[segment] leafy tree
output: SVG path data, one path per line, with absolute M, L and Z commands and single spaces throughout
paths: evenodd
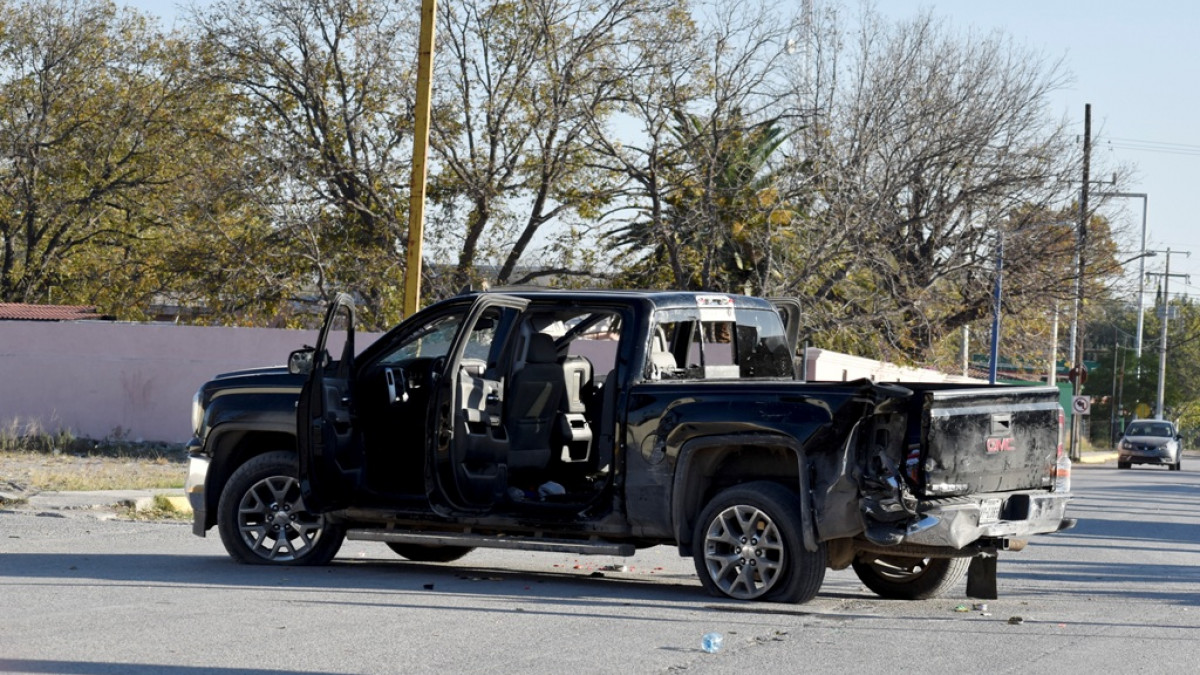
M 790 225 L 794 195 L 789 178 L 803 172 L 804 162 L 780 162 L 776 152 L 789 140 L 782 118 L 799 116 L 788 104 L 793 92 L 786 67 L 796 22 L 780 15 L 773 7 L 755 2 L 736 1 L 695 5 L 691 22 L 680 22 L 676 37 L 667 39 L 670 63 L 660 62 L 655 54 L 646 54 L 645 69 L 628 82 L 622 94 L 622 109 L 641 126 L 644 141 L 624 145 L 609 140 L 603 130 L 596 134 L 596 148 L 606 166 L 628 178 L 625 196 L 635 216 L 620 222 L 607 246 L 624 252 L 633 265 L 624 283 L 670 284 L 676 287 L 758 292 L 767 291 L 775 248 L 775 225 Z
M 406 177 L 410 161 L 409 76 L 401 64 L 413 62 L 415 13 L 383 0 L 224 0 L 191 15 L 207 60 L 202 67 L 230 90 L 229 105 L 239 116 L 227 132 L 243 149 L 246 177 L 240 182 L 270 229 L 279 265 L 245 270 L 243 276 L 274 287 L 278 297 L 296 299 L 308 293 L 325 300 L 338 290 L 358 293 L 365 325 L 380 329 L 397 318 L 401 299 Z M 224 234 L 237 240 L 240 233 L 226 229 Z M 244 257 L 242 267 L 253 266 Z
M 781 201 L 777 178 L 768 163 L 772 155 L 787 138 L 775 120 L 749 126 L 735 117 L 731 128 L 709 127 L 697 116 L 678 113 L 676 131 L 678 161 L 665 172 L 682 188 L 669 194 L 658 216 L 667 227 L 656 227 L 653 221 L 638 220 L 618 231 L 610 246 L 632 246 L 652 251 L 636 268 L 638 277 L 651 280 L 668 250 L 673 251 L 674 285 L 680 288 L 754 293 L 762 291 L 773 252 L 771 225 L 789 225 L 792 213 Z M 693 266 L 684 272 L 680 253 L 685 251 Z
M 102 0 L 33 0 L 0 3 L 0 113 L 0 300 L 20 302 L 95 302 L 108 312 L 132 317 L 171 281 L 153 261 L 153 252 L 176 233 L 174 190 L 185 180 L 190 167 L 186 158 L 205 155 L 200 139 L 190 133 L 189 124 L 203 114 L 198 92 L 179 65 L 182 46 L 177 38 L 160 34 L 144 16 Z

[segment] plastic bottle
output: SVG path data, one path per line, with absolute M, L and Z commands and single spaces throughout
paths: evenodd
M 706 634 L 702 637 L 701 646 L 704 651 L 708 653 L 716 653 L 723 647 L 723 635 L 715 632 L 711 632 Z
M 1072 464 L 1068 453 L 1061 453 L 1058 458 L 1055 471 L 1055 492 L 1070 492 L 1071 488 L 1071 470 Z

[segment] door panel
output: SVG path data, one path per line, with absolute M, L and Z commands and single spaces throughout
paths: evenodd
M 300 483 L 305 505 L 310 511 L 319 512 L 342 506 L 361 480 L 362 450 L 354 424 L 352 399 L 354 344 L 354 302 L 349 296 L 340 293 L 330 305 L 314 351 L 313 366 L 297 405 L 297 437 L 299 452 Z M 333 360 L 327 349 L 344 338 L 339 359 Z
M 507 456 L 509 440 L 503 424 L 504 382 L 509 361 L 510 341 L 517 318 L 529 302 L 515 297 L 489 294 L 477 298 L 455 340 L 440 379 L 436 407 L 437 433 L 433 435 L 433 463 L 439 489 L 449 505 L 470 510 L 487 510 L 502 495 L 507 486 Z

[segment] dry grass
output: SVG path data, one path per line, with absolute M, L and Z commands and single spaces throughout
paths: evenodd
M 79 491 L 129 489 L 182 488 L 187 470 L 183 463 L 162 458 L 122 458 L 99 456 L 54 455 L 25 452 L 0 452 L 0 482 L 13 483 L 40 491 Z
M 181 488 L 186 476 L 186 458 L 181 446 L 158 443 L 136 443 L 126 440 L 118 429 L 108 438 L 102 440 L 80 439 L 63 430 L 51 433 L 15 423 L 0 429 L 0 486 L 32 491 L 79 491 L 127 489 Z

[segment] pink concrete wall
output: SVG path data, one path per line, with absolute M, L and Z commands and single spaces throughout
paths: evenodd
M 190 437 L 190 401 L 198 386 L 216 374 L 238 369 L 284 364 L 290 351 L 315 341 L 316 331 L 87 322 L 0 321 L 0 425 L 6 429 L 15 419 L 19 430 L 35 420 L 43 431 L 70 430 L 77 436 L 99 439 L 113 435 L 119 429 L 128 440 L 183 442 Z M 359 348 L 369 344 L 376 335 L 360 335 L 356 341 Z
M 316 340 L 316 331 L 114 323 L 93 321 L 70 322 L 0 321 L 0 429 L 14 423 L 22 430 L 32 422 L 46 432 L 68 429 L 77 436 L 98 439 L 121 433 L 127 440 L 183 442 L 190 437 L 190 402 L 196 388 L 216 374 L 239 369 L 285 364 L 288 353 Z M 910 380 L 963 381 L 926 370 L 905 368 L 810 347 L 807 373 L 810 380 L 839 380 L 869 377 L 878 381 Z M 379 334 L 359 334 L 355 340 L 360 350 L 377 338 Z

